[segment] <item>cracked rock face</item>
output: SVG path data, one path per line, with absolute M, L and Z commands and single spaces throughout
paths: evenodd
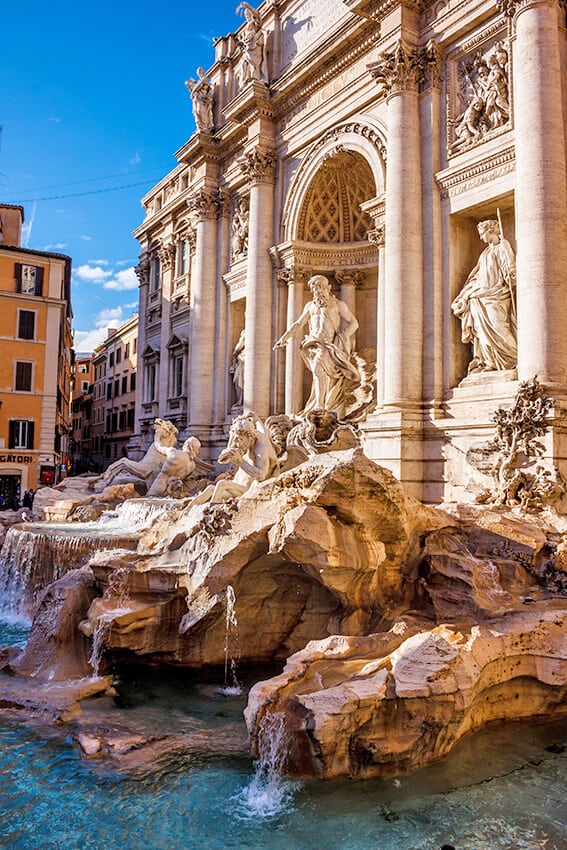
M 529 519 L 504 508 L 428 508 L 407 495 L 392 475 L 356 449 L 322 455 L 252 488 L 237 501 L 178 510 L 162 516 L 140 536 L 136 550 L 99 551 L 89 562 L 94 578 L 65 578 L 50 587 L 26 651 L 8 666 L 30 676 L 88 676 L 91 644 L 97 640 L 103 674 L 119 659 L 193 667 L 225 664 L 228 600 L 235 598 L 239 663 L 248 665 L 288 659 L 283 673 L 252 688 L 245 716 L 255 754 L 267 752 L 283 729 L 284 768 L 289 772 L 323 777 L 392 775 L 423 766 L 444 756 L 463 736 L 487 724 L 508 719 L 546 717 L 567 712 L 567 601 L 565 575 L 567 533 L 559 521 Z

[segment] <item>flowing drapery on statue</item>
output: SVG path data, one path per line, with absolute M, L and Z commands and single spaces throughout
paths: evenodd
M 463 288 L 451 305 L 454 313 L 462 322 L 462 342 L 473 344 L 473 356 L 467 373 L 513 369 L 517 364 L 516 318 L 515 305 L 515 258 L 510 243 L 502 237 L 499 221 L 489 220 L 478 223 L 478 230 L 481 240 L 488 243 L 476 265 L 469 275 Z
M 313 300 L 309 301 L 298 319 L 292 324 L 275 344 L 274 349 L 281 348 L 308 323 L 309 329 L 301 344 L 300 350 L 303 359 L 313 376 L 311 392 L 301 416 L 315 410 L 334 411 L 340 420 L 345 417 L 353 389 L 361 385 L 362 379 L 360 358 L 355 357 L 354 340 L 358 322 L 344 301 L 339 300 L 332 294 L 329 280 L 324 275 L 314 275 L 307 284 L 313 295 Z

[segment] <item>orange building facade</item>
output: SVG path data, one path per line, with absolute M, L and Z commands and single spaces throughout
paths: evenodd
M 13 508 L 26 490 L 58 482 L 66 475 L 69 457 L 69 407 L 72 352 L 70 289 L 71 273 L 71 258 L 62 254 L 31 250 L 20 245 L 24 213 L 23 207 L 0 204 L 0 340 L 2 355 L 0 359 L 0 508 Z

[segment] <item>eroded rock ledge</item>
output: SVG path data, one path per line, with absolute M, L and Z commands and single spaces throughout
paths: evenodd
M 447 506 L 443 509 L 428 508 L 407 495 L 393 476 L 356 449 L 322 455 L 251 489 L 236 502 L 183 509 L 162 517 L 140 537 L 136 550 L 99 551 L 87 569 L 66 576 L 46 591 L 25 653 L 4 660 L 11 671 L 43 682 L 88 675 L 96 658 L 97 674 L 110 673 L 117 660 L 194 667 L 225 664 L 227 599 L 234 593 L 240 664 L 288 659 L 283 674 L 253 686 L 245 714 L 253 750 L 261 754 L 274 745 L 285 749 L 288 772 L 323 777 L 392 775 L 423 766 L 444 756 L 463 736 L 491 722 L 523 718 L 543 718 L 567 713 L 567 542 L 566 523 L 556 516 L 528 517 L 507 508 Z M 85 750 L 115 751 L 93 728 L 85 733 Z

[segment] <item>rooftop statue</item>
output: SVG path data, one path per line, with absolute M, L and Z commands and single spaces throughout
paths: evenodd
M 361 385 L 362 377 L 359 362 L 355 355 L 355 334 L 358 327 L 358 321 L 345 303 L 333 296 L 328 278 L 322 275 L 314 275 L 307 284 L 313 295 L 313 299 L 307 303 L 299 318 L 292 324 L 275 344 L 274 349 L 281 348 L 308 324 L 308 332 L 300 346 L 302 357 L 313 376 L 311 393 L 304 409 L 299 415 L 303 416 L 314 410 L 326 410 L 336 412 L 338 419 L 343 419 L 347 412 L 347 404 L 353 386 Z
M 243 48 L 243 53 L 240 82 L 242 87 L 251 81 L 267 82 L 266 58 L 265 53 L 265 35 L 260 24 L 260 16 L 257 10 L 246 2 L 241 2 L 235 11 L 243 11 L 246 23 L 238 37 L 239 41 Z
M 202 132 L 212 132 L 214 127 L 213 106 L 214 91 L 211 81 L 206 75 L 203 68 L 199 67 L 197 70 L 198 80 L 191 78 L 185 83 L 191 95 L 193 111 L 197 129 Z
M 479 221 L 478 230 L 481 240 L 487 244 L 477 263 L 469 275 L 463 288 L 451 305 L 454 313 L 462 322 L 462 342 L 473 344 L 473 357 L 468 369 L 469 374 L 476 372 L 513 369 L 517 363 L 516 321 L 515 306 L 515 258 L 510 243 L 502 237 L 500 223 L 495 220 Z

